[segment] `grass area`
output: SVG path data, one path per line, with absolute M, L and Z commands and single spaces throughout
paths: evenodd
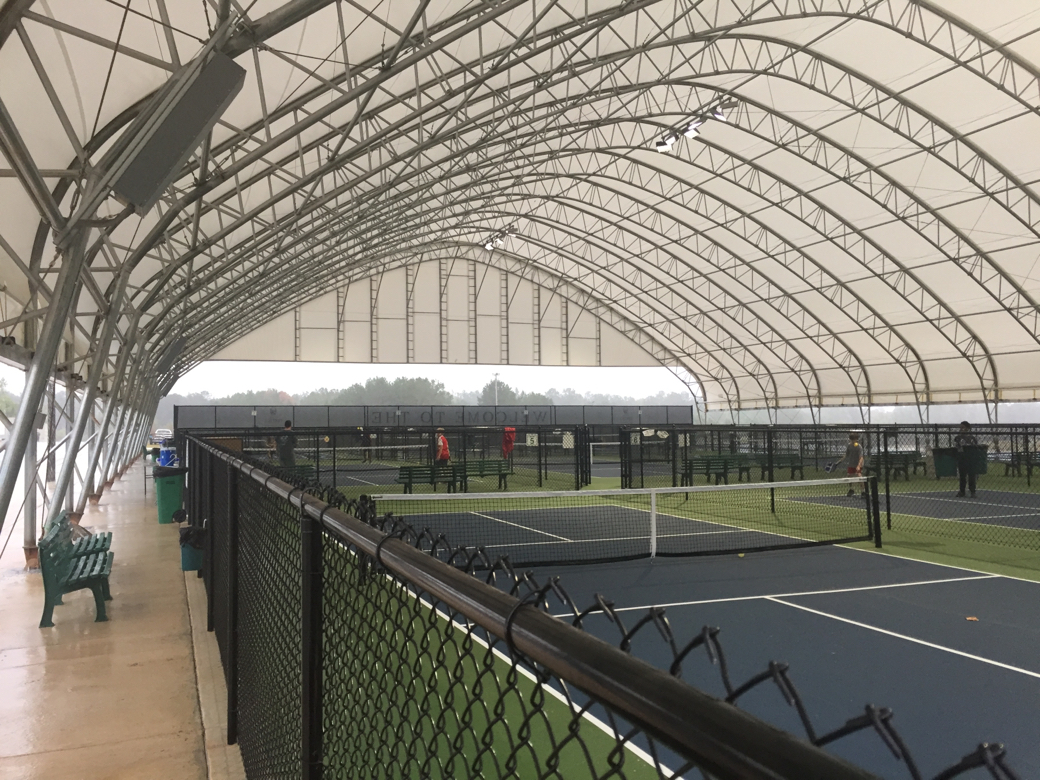
M 558 776 L 577 779 L 609 776 L 641 780 L 659 777 L 653 766 L 629 747 L 620 750 L 613 736 L 559 698 L 552 683 L 540 681 L 521 665 L 514 666 L 481 629 L 459 623 L 388 576 L 364 570 L 357 555 L 337 545 L 326 545 L 326 593 L 343 594 L 343 601 L 326 605 L 324 670 L 326 771 L 331 777 L 388 776 L 447 778 L 479 776 L 485 778 Z

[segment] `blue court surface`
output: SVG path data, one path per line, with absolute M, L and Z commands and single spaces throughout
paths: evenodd
M 961 522 L 968 522 L 1040 531 L 1040 494 L 1007 491 L 979 490 L 975 497 L 958 497 L 955 490 L 948 489 L 939 491 L 893 492 L 890 497 L 883 494 L 880 498 L 880 507 L 883 518 L 889 507 L 892 515 L 902 515 Z M 843 498 L 839 496 L 805 499 L 813 502 L 836 506 L 843 505 Z
M 984 742 L 1003 742 L 1007 747 L 1009 764 L 1021 778 L 1040 777 L 1040 584 L 843 547 L 825 547 L 714 558 L 658 559 L 589 566 L 545 566 L 534 571 L 538 581 L 555 574 L 581 608 L 591 604 L 597 592 L 611 599 L 628 629 L 652 606 L 663 606 L 680 649 L 707 625 L 721 627 L 719 637 L 734 686 L 765 670 L 771 660 L 790 663 L 790 673 L 818 734 L 830 732 L 862 713 L 866 704 L 893 709 L 894 723 L 925 777 L 933 777 Z M 864 731 L 833 743 L 828 749 L 883 777 L 910 778 L 874 731 Z M 770 681 L 739 698 L 739 707 L 800 737 L 805 733 L 796 713 Z M 725 695 L 718 668 L 699 647 L 682 664 L 682 678 L 714 696 Z M 653 625 L 646 625 L 634 638 L 631 653 L 659 667 L 668 668 L 674 656 Z M 617 646 L 622 634 L 601 613 L 585 619 L 585 629 Z M 990 777 L 978 769 L 965 777 Z

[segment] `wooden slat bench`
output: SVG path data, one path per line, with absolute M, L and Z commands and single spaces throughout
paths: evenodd
M 76 555 L 70 523 L 54 523 L 39 543 L 39 555 L 45 590 L 45 606 L 39 627 L 53 627 L 53 607 L 63 603 L 62 598 L 64 594 L 84 589 L 90 589 L 94 595 L 96 611 L 96 622 L 108 621 L 104 602 L 111 599 L 108 580 L 114 557 L 112 552 L 96 552 Z
M 72 557 L 81 557 L 97 553 L 104 553 L 110 550 L 112 538 L 112 531 L 97 533 L 90 533 L 73 540 Z M 74 535 L 72 525 L 66 512 L 62 512 L 55 521 L 57 525 L 69 527 L 70 539 Z
M 452 466 L 456 477 L 461 486 L 463 492 L 468 492 L 468 479 L 473 478 L 482 478 L 492 476 L 497 476 L 499 490 L 505 490 L 508 486 L 508 477 L 510 473 L 510 465 L 508 461 L 496 459 L 467 460 L 464 464 L 457 464 Z
M 414 484 L 431 484 L 436 492 L 437 483 L 443 482 L 447 484 L 448 492 L 456 492 L 458 477 L 454 467 L 450 465 L 444 466 L 435 466 L 405 466 L 399 467 L 396 482 L 404 485 L 404 493 L 412 493 Z

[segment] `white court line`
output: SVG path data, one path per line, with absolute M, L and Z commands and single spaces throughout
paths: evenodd
M 344 478 L 370 485 L 376 485 L 380 483 L 371 482 L 355 477 L 345 476 Z
M 963 571 L 968 571 L 981 574 L 990 574 L 995 577 L 1029 583 L 1033 585 L 1040 585 L 1037 580 L 1005 574 L 996 574 L 964 566 L 936 562 L 904 555 L 899 555 L 872 548 L 855 547 L 843 545 L 836 545 L 830 549 L 842 549 L 855 552 L 868 553 L 905 561 L 909 560 L 918 563 Z
M 764 594 L 745 596 L 698 600 L 631 607 L 615 608 L 616 612 L 647 610 L 654 607 L 667 608 L 719 603 L 785 598 L 792 597 L 877 590 L 924 585 L 937 584 L 997 578 L 1001 575 L 987 574 L 986 575 L 888 584 L 823 590 L 794 592 L 775 594 Z
M 782 600 L 775 597 L 766 597 L 769 601 L 842 622 L 879 633 L 945 652 L 1032 677 L 1040 680 L 1040 673 L 1024 669 L 987 658 L 926 641 L 871 625 Z
M 568 543 L 598 543 L 628 541 L 649 541 L 649 534 L 639 536 L 588 539 L 562 539 Z M 716 535 L 743 532 L 739 530 L 727 530 L 725 531 L 710 531 L 681 534 L 668 534 L 664 535 L 658 534 L 658 539 L 667 538 L 684 538 L 705 535 Z M 557 544 L 553 541 L 545 541 L 541 542 L 522 542 L 503 544 L 487 544 L 486 547 L 497 549 L 508 547 L 522 547 Z M 523 526 L 518 526 L 530 530 L 536 530 Z
M 574 540 L 526 526 L 521 524 L 515 523 L 495 517 L 471 511 L 469 514 L 488 519 L 515 527 L 541 534 L 560 540 L 567 542 L 573 542 Z
M 917 498 L 932 501 L 937 501 L 957 503 L 962 505 L 989 506 L 1029 510 L 1033 513 L 1040 514 L 1040 506 L 1025 506 L 1001 503 L 997 503 L 983 500 L 966 498 L 941 498 L 935 495 L 936 491 L 920 491 L 913 493 L 891 493 L 892 497 L 902 496 L 910 498 Z

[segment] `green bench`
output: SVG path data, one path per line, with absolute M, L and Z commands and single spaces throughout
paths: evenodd
M 790 473 L 790 479 L 794 481 L 796 473 L 799 479 L 804 479 L 804 464 L 801 455 L 778 453 L 773 455 L 773 474 L 775 479 L 779 471 L 788 469 Z M 760 468 L 760 477 L 761 481 L 765 481 L 768 475 L 769 467 L 767 456 L 761 456 L 758 464 Z
M 77 558 L 97 553 L 107 553 L 111 547 L 112 531 L 88 534 L 84 531 L 85 535 L 73 540 L 72 556 Z M 68 527 L 71 539 L 74 534 L 72 525 L 68 518 L 67 513 L 61 512 L 56 521 L 56 525 Z
M 89 588 L 94 595 L 96 610 L 96 622 L 108 621 L 104 602 L 111 599 L 108 579 L 113 563 L 113 553 L 109 551 L 84 552 L 82 547 L 77 555 L 77 542 L 73 540 L 71 523 L 59 521 L 53 524 L 39 543 L 38 547 L 45 592 L 45 606 L 39 627 L 53 627 L 53 607 L 63 603 L 63 594 Z M 107 535 L 94 535 L 100 539 Z
M 903 475 L 905 479 L 909 482 L 911 473 L 916 476 L 918 467 L 922 469 L 923 474 L 927 475 L 927 462 L 920 452 L 891 452 L 887 454 L 889 474 L 893 476 Z M 867 465 L 869 470 L 877 474 L 883 473 L 886 455 L 874 455 L 869 458 Z
M 432 484 L 435 490 L 438 483 L 443 482 L 447 484 L 449 492 L 457 492 L 460 487 L 463 492 L 468 492 L 468 479 L 497 476 L 499 489 L 503 490 L 508 488 L 508 477 L 511 472 L 510 464 L 507 460 L 485 459 L 467 461 L 463 463 L 438 466 L 399 466 L 396 482 L 404 485 L 404 493 L 412 493 L 414 484 Z
M 452 465 L 456 477 L 462 488 L 463 492 L 468 492 L 468 479 L 473 478 L 482 478 L 492 476 L 497 476 L 499 490 L 505 490 L 508 486 L 508 477 L 510 473 L 510 465 L 507 460 L 491 459 L 480 459 L 476 460 L 469 460 L 462 464 Z
M 709 483 L 714 476 L 715 484 L 728 484 L 729 474 L 736 469 L 738 476 L 738 480 L 742 481 L 745 475 L 750 482 L 750 474 L 751 464 L 746 456 L 738 454 L 722 456 L 695 456 L 684 459 L 681 478 L 681 486 L 693 485 L 696 475 L 703 474 Z
M 431 484 L 436 489 L 438 483 L 443 482 L 447 484 L 449 492 L 456 492 L 458 477 L 455 470 L 451 465 L 441 466 L 405 466 L 399 467 L 396 482 L 404 485 L 404 493 L 413 493 L 413 484 Z
M 1003 465 L 1005 470 L 1005 477 L 1013 474 L 1020 477 L 1024 466 L 1029 472 L 1036 468 L 1040 467 L 1040 453 L 1034 452 L 1029 452 L 1018 451 L 1011 453 L 1008 461 L 1003 461 Z

